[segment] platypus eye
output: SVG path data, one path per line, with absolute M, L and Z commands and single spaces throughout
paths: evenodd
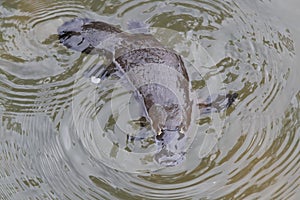
M 179 133 L 184 134 L 184 130 L 182 126 L 179 131 Z
M 157 133 L 157 135 L 161 135 L 163 131 L 162 129 L 159 129 Z

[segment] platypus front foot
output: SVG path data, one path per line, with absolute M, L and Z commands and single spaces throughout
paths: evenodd
M 202 113 L 220 112 L 228 108 L 234 103 L 238 96 L 238 94 L 236 93 L 229 93 L 224 96 L 225 95 L 217 95 L 216 97 L 212 98 L 211 96 L 207 98 L 205 102 L 202 102 L 197 104 L 199 108 L 200 108 Z

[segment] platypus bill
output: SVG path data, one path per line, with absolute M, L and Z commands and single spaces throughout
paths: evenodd
M 163 157 L 158 155 L 156 159 L 161 163 L 165 162 L 169 165 L 175 165 L 179 159 L 179 155 L 172 153 L 173 147 L 168 147 L 169 140 L 173 140 L 172 135 L 182 137 L 189 128 L 191 121 L 192 106 L 193 102 L 190 98 L 189 77 L 181 57 L 173 51 L 165 47 L 157 40 L 152 35 L 140 33 L 133 34 L 127 33 L 114 26 L 104 22 L 76 18 L 63 24 L 58 30 L 59 38 L 60 42 L 67 47 L 80 52 L 89 53 L 98 53 L 104 55 L 109 61 L 106 67 L 96 75 L 102 79 L 116 72 L 126 73 L 127 79 L 136 89 L 136 94 L 140 99 L 151 123 L 153 129 L 157 134 L 157 140 L 160 141 L 162 151 L 168 151 Z M 225 107 L 229 107 L 237 97 L 236 93 L 226 95 L 226 102 Z M 199 108 L 209 108 L 213 106 L 213 103 L 200 103 Z M 168 159 L 165 155 L 169 155 Z

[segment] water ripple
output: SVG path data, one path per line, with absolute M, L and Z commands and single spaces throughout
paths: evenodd
M 299 107 L 300 95 L 292 79 L 297 74 L 293 63 L 296 56 L 293 31 L 288 29 L 271 11 L 271 3 L 263 1 L 213 1 L 209 0 L 177 1 L 77 1 L 64 1 L 3 1 L 0 5 L 0 145 L 0 198 L 5 199 L 198 199 L 291 199 L 296 196 L 300 184 L 299 147 Z M 193 117 L 193 128 L 189 133 L 189 143 L 186 148 L 186 161 L 174 167 L 165 167 L 153 162 L 156 146 L 154 139 L 130 141 L 128 135 L 137 136 L 142 132 L 152 135 L 146 122 L 142 128 L 136 123 L 140 116 L 139 103 L 134 100 L 132 90 L 124 86 L 122 79 L 111 77 L 99 84 L 93 83 L 85 74 L 85 70 L 98 66 L 104 61 L 99 55 L 84 55 L 66 48 L 58 42 L 57 29 L 63 22 L 75 17 L 86 17 L 113 23 L 127 30 L 128 22 L 137 20 L 140 24 L 145 23 L 151 33 L 167 46 L 182 55 L 190 75 L 194 101 L 204 100 L 209 93 L 226 93 L 233 90 L 239 93 L 238 103 L 224 113 L 200 114 L 194 110 Z

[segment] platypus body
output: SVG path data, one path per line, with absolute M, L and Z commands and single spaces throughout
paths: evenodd
M 181 57 L 173 51 L 165 47 L 150 34 L 138 33 L 132 34 L 124 32 L 118 28 L 107 23 L 88 19 L 80 19 L 76 18 L 63 24 L 58 30 L 60 42 L 67 47 L 80 52 L 104 55 L 109 61 L 104 70 L 98 75 L 101 80 L 115 72 L 119 72 L 126 76 L 128 80 L 136 89 L 136 96 L 140 98 L 151 124 L 153 129 L 157 134 L 157 140 L 161 141 L 163 151 L 170 151 L 165 147 L 172 135 L 182 135 L 187 131 L 190 125 L 191 121 L 192 106 L 193 102 L 190 97 L 189 77 Z M 236 97 L 236 94 L 228 96 L 228 102 L 225 106 L 230 106 Z M 209 104 L 201 103 L 200 107 L 209 107 Z M 171 151 L 167 155 L 173 155 Z M 173 159 L 179 159 L 176 155 Z

